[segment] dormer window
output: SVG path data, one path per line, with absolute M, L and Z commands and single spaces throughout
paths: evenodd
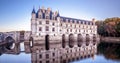
M 81 24 L 83 24 L 83 21 L 81 21 Z
M 86 24 L 86 22 L 83 23 Z
M 70 23 L 70 20 L 67 21 Z
M 79 23 L 79 21 L 76 22 Z
M 74 23 L 74 20 L 71 22 Z

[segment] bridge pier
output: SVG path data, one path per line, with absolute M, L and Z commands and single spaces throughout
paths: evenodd
M 13 50 L 14 50 L 15 54 L 19 54 L 20 52 L 20 43 L 15 43 L 15 46 Z
M 31 53 L 31 51 L 30 42 L 28 41 L 24 41 L 25 53 Z

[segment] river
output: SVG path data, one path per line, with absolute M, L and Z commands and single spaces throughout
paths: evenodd
M 120 63 L 120 44 L 105 43 L 100 43 L 97 48 L 98 51 L 96 55 L 92 56 L 93 57 L 84 58 L 70 62 L 71 63 Z M 6 54 L 2 54 L 0 57 L 0 63 L 32 63 L 31 60 L 31 54 L 26 54 L 23 52 L 22 52 L 18 55 Z

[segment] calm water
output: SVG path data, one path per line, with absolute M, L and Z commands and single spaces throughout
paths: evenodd
M 98 50 L 98 54 L 94 55 L 93 57 L 81 59 L 82 60 L 77 60 L 69 63 L 120 63 L 120 44 L 113 44 L 101 43 L 100 45 L 99 43 Z M 18 55 L 6 54 L 2 54 L 0 57 L 0 63 L 31 63 L 31 54 L 26 54 L 23 52 Z

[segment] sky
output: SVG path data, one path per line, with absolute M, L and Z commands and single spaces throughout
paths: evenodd
M 52 10 L 53 11 L 59 11 L 61 17 L 62 16 L 74 18 L 88 20 L 92 20 L 92 18 L 95 18 L 97 20 L 103 20 L 107 18 L 116 17 L 120 17 L 120 0 L 0 0 L 0 32 L 17 31 L 23 30 L 30 31 L 31 27 L 30 29 L 30 24 L 31 14 L 33 7 L 34 7 L 36 11 L 37 11 L 39 7 L 40 7 L 40 8 L 44 6 L 46 8 L 50 7 Z

